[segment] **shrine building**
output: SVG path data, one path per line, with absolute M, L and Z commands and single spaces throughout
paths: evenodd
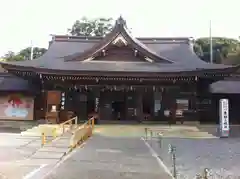
M 67 119 L 68 115 L 78 116 L 79 121 L 83 121 L 93 115 L 97 116 L 98 122 L 105 121 L 127 121 L 138 122 L 151 121 L 167 123 L 173 123 L 189 121 L 199 121 L 202 123 L 209 122 L 216 123 L 218 120 L 218 99 L 223 96 L 217 97 L 211 91 L 211 84 L 230 77 L 238 70 L 239 66 L 229 66 L 221 64 L 213 64 L 202 61 L 195 53 L 193 49 L 193 39 L 189 38 L 161 38 L 157 37 L 153 38 L 135 37 L 130 33 L 126 26 L 126 21 L 121 17 L 116 20 L 115 25 L 112 31 L 104 37 L 92 37 L 57 35 L 53 35 L 46 53 L 37 59 L 29 61 L 1 62 L 1 64 L 8 74 L 25 81 L 27 81 L 32 91 L 29 95 L 34 99 L 33 114 L 32 120 L 44 119 L 52 123 L 59 123 Z

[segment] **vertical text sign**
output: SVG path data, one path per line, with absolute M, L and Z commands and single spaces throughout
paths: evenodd
M 219 113 L 220 117 L 219 115 L 220 119 L 220 123 L 221 135 L 223 137 L 228 137 L 229 133 L 229 103 L 228 99 L 220 99 L 220 106 L 219 104 L 220 110 L 219 108 L 220 115 Z

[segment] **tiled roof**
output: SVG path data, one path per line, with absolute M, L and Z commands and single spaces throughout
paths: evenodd
M 184 40 L 178 40 L 159 39 L 155 41 L 153 39 L 152 41 L 141 38 L 140 40 L 147 46 L 162 56 L 175 62 L 171 64 L 140 62 L 119 62 L 115 63 L 107 62 L 94 62 L 71 61 L 65 62 L 64 57 L 71 54 L 83 52 L 87 50 L 97 43 L 97 41 L 87 40 L 57 40 L 53 41 L 48 50 L 45 54 L 38 59 L 30 61 L 9 62 L 10 64 L 40 68 L 54 69 L 65 70 L 82 70 L 89 71 L 93 70 L 102 71 L 113 71 L 111 70 L 120 71 L 124 70 L 135 71 L 157 71 L 159 72 L 168 70 L 169 71 L 188 71 L 195 70 L 198 68 L 209 69 L 224 68 L 229 66 L 218 64 L 210 64 L 205 62 L 198 58 L 196 54 L 192 51 L 191 46 L 186 39 Z
M 13 76 L 9 74 L 3 73 L 1 73 L 0 76 L 0 91 L 34 91 L 34 89 L 36 89 L 33 85 L 29 84 L 29 82 L 20 78 Z
M 30 61 L 12 62 L 7 62 L 7 64 L 14 65 L 21 67 L 31 67 L 40 69 L 55 70 L 78 71 L 116 71 L 123 72 L 127 71 L 140 72 L 169 72 L 192 71 L 203 69 L 222 69 L 232 67 L 220 64 L 210 64 L 203 61 L 194 53 L 192 43 L 190 38 L 134 38 L 125 28 L 123 25 L 116 25 L 114 29 L 109 36 L 103 37 L 82 37 L 60 36 L 53 36 L 53 40 L 50 44 L 48 51 L 38 59 Z M 118 61 L 114 63 L 103 61 L 101 63 L 94 61 L 68 60 L 65 59 L 74 59 L 77 57 L 85 59 L 92 55 L 109 44 L 119 34 L 125 37 L 134 48 L 140 50 L 146 57 L 147 55 L 157 60 L 152 63 L 146 61 L 144 62 L 126 62 Z
M 210 91 L 211 93 L 226 94 L 239 94 L 240 92 L 240 80 L 220 80 L 222 81 L 218 81 L 210 85 Z

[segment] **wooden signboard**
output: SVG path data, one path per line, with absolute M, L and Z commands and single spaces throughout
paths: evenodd
M 61 92 L 59 91 L 48 91 L 47 94 L 47 104 L 52 104 L 56 105 L 60 104 L 61 98 Z

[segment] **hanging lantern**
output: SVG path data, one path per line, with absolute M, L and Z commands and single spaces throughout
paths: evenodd
M 99 98 L 97 96 L 95 99 L 95 112 L 98 112 L 99 100 Z
M 65 92 L 62 92 L 61 97 L 61 109 L 64 110 L 65 106 Z
M 155 91 L 155 86 L 153 86 L 153 91 Z

